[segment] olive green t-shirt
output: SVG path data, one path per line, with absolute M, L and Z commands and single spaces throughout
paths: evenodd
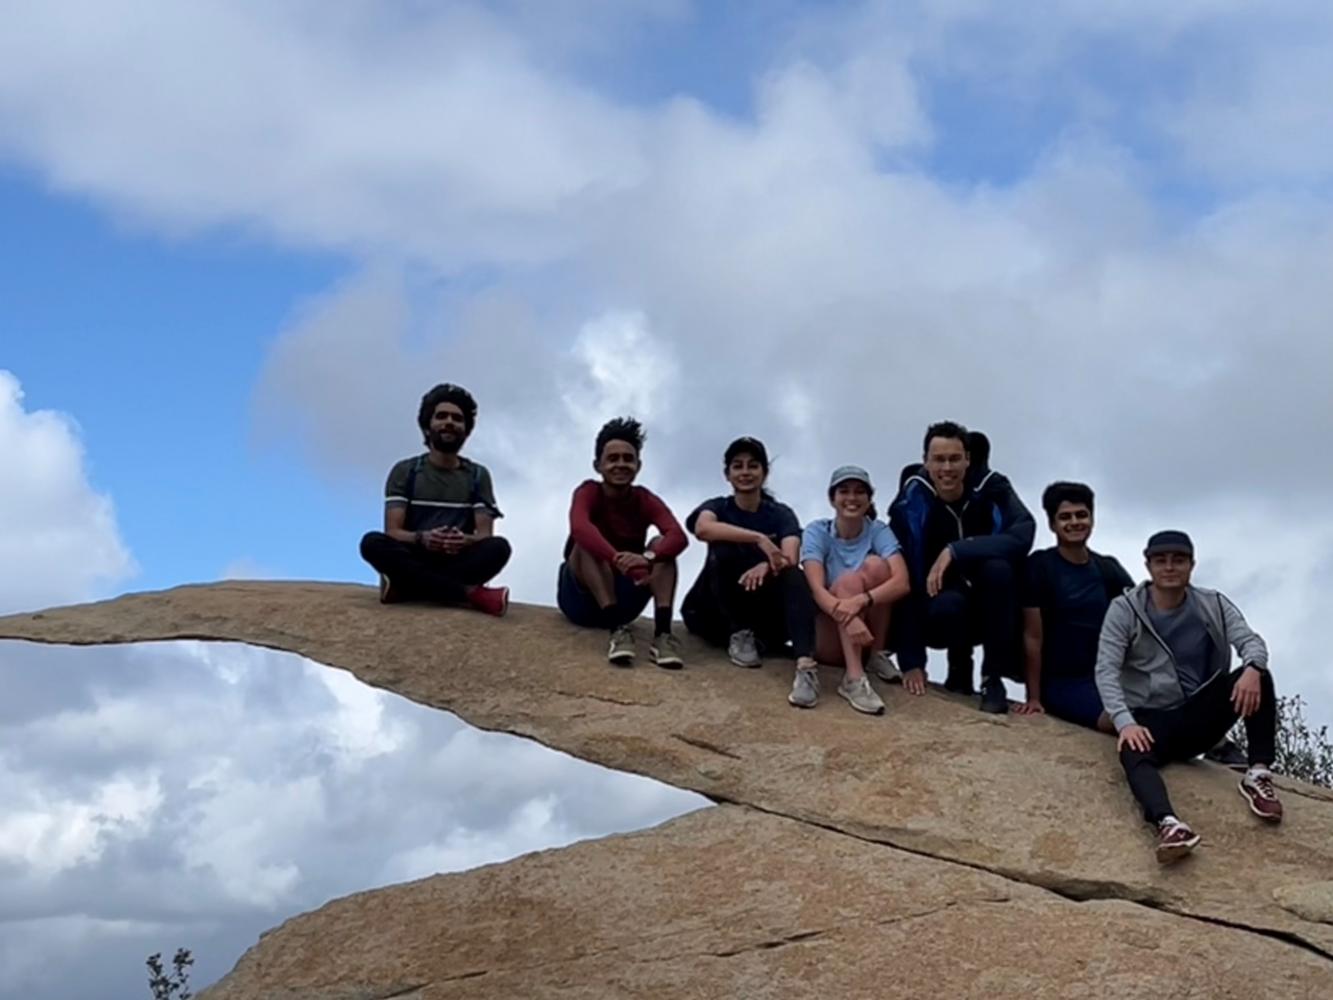
M 475 513 L 481 510 L 496 519 L 503 516 L 495 501 L 490 473 L 484 466 L 461 456 L 458 469 L 438 469 L 424 455 L 404 459 L 393 466 L 386 481 L 385 508 L 406 507 L 405 529 L 427 531 L 439 528 L 456 528 L 470 535 L 475 529 Z M 414 466 L 416 470 L 409 503 L 408 488 Z

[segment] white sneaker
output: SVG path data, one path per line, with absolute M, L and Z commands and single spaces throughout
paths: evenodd
M 887 683 L 901 683 L 902 675 L 891 655 L 887 651 L 879 650 L 871 653 L 867 659 L 866 669 L 879 679 Z
M 838 693 L 843 697 L 858 711 L 868 714 L 878 715 L 883 713 L 885 708 L 884 703 L 872 687 L 868 678 L 864 675 L 851 682 L 844 678 L 838 689 Z

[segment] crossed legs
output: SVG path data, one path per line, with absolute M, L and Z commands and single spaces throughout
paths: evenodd
M 825 663 L 844 662 L 847 680 L 856 680 L 862 676 L 865 653 L 885 648 L 890 620 L 890 605 L 873 606 L 844 625 L 838 624 L 827 614 L 819 614 L 816 621 L 816 659 Z M 840 599 L 855 597 L 889 580 L 890 572 L 887 562 L 879 556 L 872 555 L 867 558 L 859 570 L 841 575 L 828 590 L 833 596 Z

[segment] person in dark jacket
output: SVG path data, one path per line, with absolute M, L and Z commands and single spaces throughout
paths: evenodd
M 894 644 L 906 691 L 917 695 L 925 692 L 927 647 L 947 649 L 949 666 L 945 687 L 954 692 L 972 693 L 972 647 L 979 641 L 983 648 L 981 710 L 997 714 L 1009 710 L 1002 678 L 1019 678 L 1020 620 L 1017 591 L 1021 564 L 1032 546 L 1036 523 L 1006 477 L 981 463 L 971 466 L 971 446 L 988 458 L 989 441 L 957 423 L 946 421 L 928 426 L 923 443 L 924 462 L 920 467 L 903 469 L 901 489 L 890 507 L 889 522 L 904 549 L 911 585 L 910 595 L 894 618 Z

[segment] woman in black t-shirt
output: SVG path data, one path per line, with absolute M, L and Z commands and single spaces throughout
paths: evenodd
M 727 646 L 729 658 L 740 667 L 761 667 L 761 652 L 781 652 L 790 641 L 793 656 L 813 662 L 814 607 L 799 564 L 801 529 L 795 513 L 765 490 L 770 465 L 765 445 L 755 438 L 745 437 L 733 441 L 725 450 L 723 472 L 733 493 L 704 501 L 686 519 L 686 529 L 709 546 L 704 568 L 682 603 L 682 617 L 688 630 L 714 644 Z

